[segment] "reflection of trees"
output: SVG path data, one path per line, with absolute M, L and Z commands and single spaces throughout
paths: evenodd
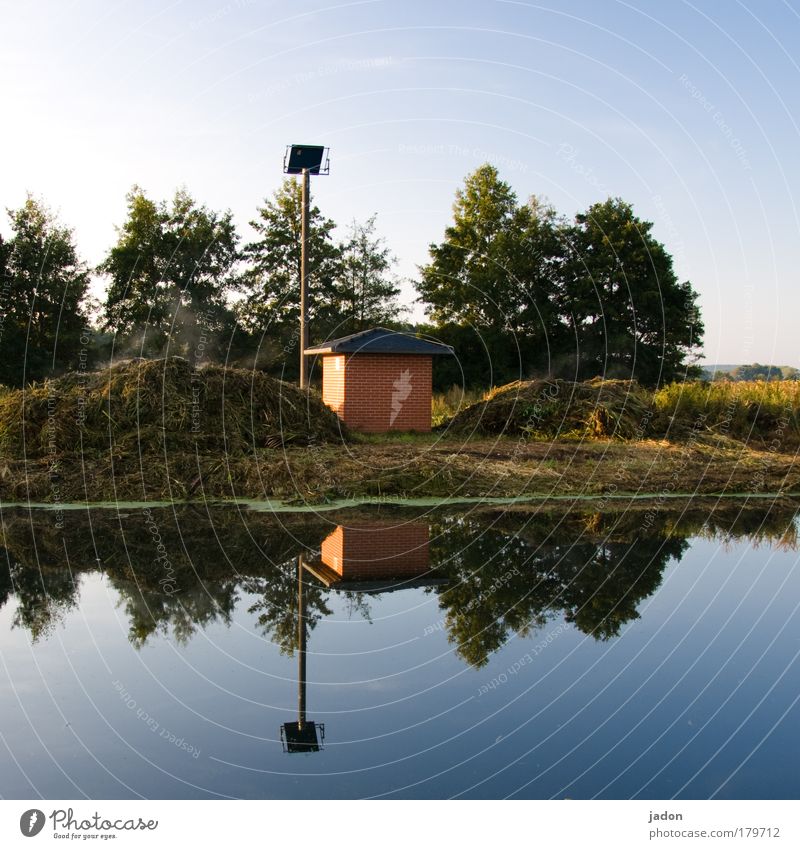
M 465 526 L 460 523 L 437 528 L 436 538 L 431 541 L 431 560 L 451 582 L 439 593 L 440 608 L 444 611 L 448 636 L 464 659 L 477 666 L 483 665 L 491 652 L 502 646 L 511 631 L 524 637 L 533 628 L 545 621 L 543 613 L 533 622 L 533 606 L 520 602 L 522 597 L 536 591 L 521 567 L 528 547 L 520 538 L 505 538 L 493 533 L 482 533 L 479 526 Z
M 130 626 L 130 642 L 141 647 L 152 634 L 171 634 L 181 642 L 212 623 L 228 624 L 242 593 L 256 596 L 248 608 L 265 634 L 287 654 L 295 652 L 298 638 L 297 555 L 317 547 L 330 530 L 330 522 L 308 515 L 286 516 L 280 523 L 271 515 L 221 509 L 204 514 L 197 511 L 152 510 L 169 560 L 169 570 L 156 558 L 152 535 L 143 516 L 132 510 L 122 520 L 111 511 L 65 514 L 64 529 L 56 529 L 51 513 L 5 510 L 0 541 L 0 605 L 16 603 L 13 625 L 27 629 L 35 640 L 47 634 L 65 613 L 77 605 L 81 573 L 102 570 L 118 593 Z M 618 635 L 624 624 L 637 618 L 640 603 L 657 589 L 668 561 L 681 559 L 688 545 L 684 537 L 698 535 L 721 541 L 743 538 L 793 550 L 799 546 L 793 506 L 769 511 L 728 509 L 686 511 L 678 518 L 664 510 L 644 533 L 641 511 L 615 515 L 573 513 L 557 517 L 486 509 L 472 518 L 440 515 L 431 529 L 430 566 L 450 583 L 436 590 L 450 639 L 467 662 L 480 667 L 513 634 L 525 635 L 562 615 L 583 632 L 603 641 Z M 310 577 L 304 584 L 308 630 L 330 613 L 328 590 Z M 346 595 L 351 614 L 370 615 L 363 595 Z
M 199 629 L 216 622 L 229 623 L 241 590 L 250 591 L 247 582 L 260 582 L 270 608 L 276 613 L 289 598 L 283 578 L 286 562 L 318 542 L 326 527 L 302 517 L 294 519 L 289 526 L 266 514 L 240 514 L 235 510 L 220 510 L 206 516 L 196 511 L 152 510 L 150 524 L 141 511 L 132 511 L 121 521 L 112 511 L 94 511 L 89 522 L 85 513 L 66 513 L 63 530 L 55 528 L 52 512 L 9 511 L 4 517 L 2 539 L 7 555 L 0 564 L 0 607 L 14 594 L 18 605 L 13 624 L 27 628 L 36 639 L 78 602 L 78 588 L 71 576 L 102 569 L 117 592 L 130 624 L 130 641 L 139 648 L 151 635 L 171 633 L 178 642 L 185 642 Z M 168 560 L 159 559 L 152 528 L 156 527 Z M 292 602 L 287 607 L 286 617 L 296 616 Z
M 27 629 L 33 641 L 46 637 L 69 610 L 77 606 L 79 594 L 78 581 L 67 566 L 49 567 L 45 565 L 29 567 L 20 562 L 6 549 L 0 562 L 0 608 L 4 605 L 12 593 L 16 595 L 17 605 L 11 626 Z
M 561 533 L 554 533 L 551 525 L 539 535 L 529 523 L 512 535 L 494 530 L 487 531 L 478 523 L 460 523 L 448 528 L 447 523 L 437 531 L 434 558 L 452 583 L 439 593 L 440 607 L 444 612 L 449 638 L 457 647 L 457 652 L 471 665 L 484 666 L 492 652 L 501 647 L 512 633 L 524 636 L 561 614 L 585 633 L 604 640 L 617 635 L 624 624 L 638 617 L 637 604 L 657 589 L 667 562 L 680 559 L 690 543 L 678 537 L 642 537 L 628 542 L 581 538 L 572 522 Z
M 112 585 L 120 593 L 120 603 L 124 608 L 130 622 L 129 637 L 132 644 L 138 648 L 144 645 L 149 637 L 157 632 L 164 635 L 171 632 L 178 643 L 185 644 L 200 629 L 217 622 L 229 625 L 237 599 L 237 580 L 233 579 L 217 582 L 198 580 L 190 586 L 169 593 L 127 581 L 111 580 Z
M 473 520 L 445 519 L 432 531 L 431 558 L 450 579 L 450 585 L 438 593 L 450 640 L 467 662 L 480 667 L 514 633 L 525 636 L 551 619 L 562 616 L 583 632 L 603 641 L 618 635 L 623 625 L 639 617 L 638 604 L 658 589 L 665 567 L 672 560 L 679 561 L 689 546 L 686 537 L 698 536 L 722 542 L 746 538 L 754 545 L 764 543 L 784 549 L 796 550 L 799 542 L 794 504 L 774 506 L 766 513 L 757 506 L 746 509 L 734 504 L 709 510 L 697 506 L 677 513 L 660 510 L 646 527 L 643 522 L 647 504 L 621 514 L 573 513 L 556 517 L 505 510 L 486 510 Z
M 243 591 L 261 597 L 248 608 L 248 612 L 258 614 L 257 622 L 263 633 L 279 646 L 282 653 L 292 657 L 297 648 L 299 624 L 297 559 L 295 558 L 273 568 L 268 575 L 245 579 L 242 584 Z M 325 605 L 329 590 L 315 581 L 309 581 L 307 576 L 304 580 L 305 620 L 307 633 L 313 630 L 321 619 L 333 612 Z
M 0 548 L 0 609 L 5 606 L 14 591 L 11 574 L 13 561 L 10 552 L 4 548 Z
M 240 584 L 242 591 L 259 597 L 248 609 L 249 613 L 258 615 L 256 620 L 263 633 L 279 646 L 282 653 L 292 657 L 298 648 L 299 630 L 298 578 L 297 557 L 277 566 L 266 576 L 247 578 Z M 327 602 L 331 591 L 304 569 L 303 579 L 304 619 L 307 636 L 313 630 L 321 619 L 332 614 Z M 370 608 L 366 596 L 360 593 L 344 592 L 343 596 L 350 616 L 358 615 L 370 620 Z
M 346 605 L 346 610 L 349 620 L 358 617 L 372 624 L 371 608 L 369 601 L 370 595 L 360 592 L 345 591 L 343 595 Z M 380 593 L 375 594 L 380 596 Z
M 684 538 L 640 538 L 628 543 L 589 544 L 575 546 L 559 565 L 559 578 L 564 582 L 561 595 L 566 620 L 573 623 L 582 631 L 599 639 L 606 640 L 619 634 L 622 625 L 639 617 L 637 606 L 639 602 L 653 594 L 660 584 L 665 566 L 672 560 L 679 561 L 690 545 Z

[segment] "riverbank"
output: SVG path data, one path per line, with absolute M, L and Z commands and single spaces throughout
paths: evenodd
M 159 502 L 246 499 L 296 505 L 388 499 L 458 499 L 646 496 L 655 500 L 687 495 L 781 494 L 799 492 L 800 385 L 791 382 L 718 385 L 676 384 L 651 393 L 631 381 L 530 381 L 497 388 L 475 403 L 455 410 L 434 433 L 365 436 L 347 430 L 314 390 L 303 390 L 260 373 L 214 365 L 195 368 L 182 358 L 172 357 L 162 360 L 128 360 L 96 372 L 74 373 L 20 390 L 0 390 L 0 499 L 4 503 L 62 504 L 131 501 Z
M 681 442 L 649 441 L 623 442 L 610 440 L 534 442 L 509 438 L 443 438 L 434 434 L 397 441 L 364 439 L 350 444 L 324 443 L 259 450 L 247 454 L 229 455 L 173 450 L 159 453 L 89 452 L 51 462 L 47 457 L 25 460 L 4 459 L 0 468 L 0 500 L 5 503 L 46 503 L 241 499 L 274 500 L 297 505 L 368 499 L 375 501 L 403 498 L 545 498 L 567 496 L 607 498 L 625 495 L 649 496 L 655 500 L 683 496 L 800 493 L 800 463 L 796 454 L 754 449 L 736 441 L 717 438 Z

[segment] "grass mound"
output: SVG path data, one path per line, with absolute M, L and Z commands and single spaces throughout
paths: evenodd
M 258 448 L 341 440 L 342 429 L 337 416 L 315 394 L 257 372 L 211 364 L 195 370 L 183 357 L 154 360 L 135 359 L 97 372 L 74 373 L 20 390 L 0 393 L 0 450 L 13 457 L 58 457 L 99 450 L 145 455 L 168 450 L 213 452 L 239 454 Z
M 641 387 L 634 381 L 596 379 L 581 383 L 558 380 L 538 380 L 512 383 L 493 390 L 482 399 L 465 407 L 451 406 L 454 411 L 448 423 L 444 415 L 440 415 L 443 426 L 457 434 L 506 435 L 538 440 L 599 438 L 627 440 L 649 438 L 683 442 L 692 439 L 721 445 L 726 442 L 747 444 L 756 449 L 793 450 L 800 446 L 800 381 L 694 382 L 673 383 L 652 391 Z
M 652 416 L 651 396 L 634 381 L 597 379 L 581 383 L 554 379 L 511 383 L 490 392 L 485 399 L 457 413 L 446 426 L 451 432 L 517 436 L 533 439 L 578 438 L 641 438 L 647 434 L 649 421 Z

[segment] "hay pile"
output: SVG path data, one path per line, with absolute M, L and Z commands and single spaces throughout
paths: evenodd
M 634 381 L 596 379 L 581 383 L 553 379 L 511 383 L 492 391 L 485 400 L 470 406 L 455 415 L 446 427 L 450 431 L 461 434 L 477 434 L 518 436 L 531 439 L 598 438 L 638 439 L 648 436 L 652 413 L 652 396 Z
M 260 448 L 341 440 L 342 430 L 338 418 L 313 391 L 308 392 L 259 372 L 211 365 L 196 370 L 182 357 L 154 360 L 134 359 L 101 371 L 71 374 L 27 388 L 0 394 L 0 449 L 7 457 L 61 457 L 96 451 L 149 455 L 166 450 L 227 454 L 245 453 Z

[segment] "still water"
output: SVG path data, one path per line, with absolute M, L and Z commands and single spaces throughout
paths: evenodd
M 4 798 L 363 798 L 797 798 L 800 794 L 800 662 L 800 581 L 795 510 L 730 506 L 670 513 L 638 507 L 614 514 L 479 507 L 430 511 L 383 507 L 321 514 L 272 514 L 233 507 L 73 511 L 3 510 L 0 575 L 0 793 Z

